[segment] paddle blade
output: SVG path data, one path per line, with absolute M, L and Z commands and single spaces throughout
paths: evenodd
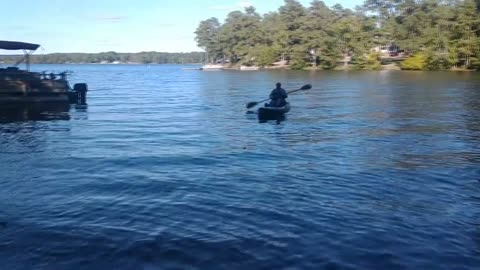
M 259 102 L 249 102 L 248 104 L 247 102 L 246 108 L 249 109 L 256 106 L 258 103 Z
M 307 84 L 305 85 L 300 89 L 303 90 L 308 90 L 312 88 L 311 84 Z

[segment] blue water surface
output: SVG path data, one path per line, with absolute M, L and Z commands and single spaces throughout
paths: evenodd
M 191 69 L 197 65 L 45 65 L 33 67 L 37 70 L 72 70 L 71 83 L 86 82 L 89 86 L 87 110 L 73 107 L 67 112 L 42 112 L 40 118 L 31 119 L 28 112 L 17 113 L 14 119 L 4 118 L 0 123 L 0 257 L 1 269 L 285 269 L 480 269 L 480 75 L 476 73 L 382 71 L 378 72 L 231 71 L 205 72 Z M 246 114 L 245 103 L 265 99 L 278 80 L 289 91 L 310 83 L 313 89 L 290 95 L 292 109 L 284 122 L 258 123 L 255 114 Z

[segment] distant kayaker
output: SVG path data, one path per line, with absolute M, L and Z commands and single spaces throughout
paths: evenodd
M 286 105 L 286 100 L 284 99 L 288 98 L 288 95 L 286 91 L 281 87 L 281 83 L 278 82 L 276 85 L 276 88 L 271 91 L 270 96 L 269 96 L 271 100 L 269 104 L 267 105 L 270 107 L 282 107 Z

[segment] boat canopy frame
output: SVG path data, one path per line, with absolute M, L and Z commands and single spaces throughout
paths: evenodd
M 25 61 L 26 63 L 26 68 L 28 72 L 30 68 L 30 55 L 34 53 L 40 46 L 39 44 L 28 43 L 24 42 L 12 41 L 6 41 L 0 40 L 0 49 L 3 50 L 22 50 L 25 56 L 25 57 L 21 59 L 15 63 L 15 66 L 17 66 L 23 62 Z

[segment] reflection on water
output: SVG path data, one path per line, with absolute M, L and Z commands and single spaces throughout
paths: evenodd
M 69 104 L 25 104 L 21 105 L 2 105 L 0 108 L 0 123 L 16 122 L 29 121 L 39 121 L 62 120 L 70 120 L 69 112 L 70 106 Z
M 260 119 L 259 117 L 258 122 L 261 123 L 274 123 L 278 125 L 285 121 L 286 121 L 287 117 L 285 115 L 281 115 L 283 116 L 280 116 L 275 119 Z

